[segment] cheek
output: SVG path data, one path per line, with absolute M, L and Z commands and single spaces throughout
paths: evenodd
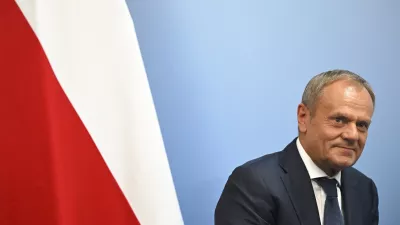
M 360 146 L 364 146 L 366 142 L 368 135 L 368 133 L 359 133 L 359 142 Z
M 341 129 L 336 128 L 328 126 L 323 126 L 325 127 L 320 127 L 322 128 L 318 130 L 318 135 L 320 139 L 320 140 L 324 140 L 326 142 L 333 142 L 340 138 L 342 132 Z
M 367 137 L 368 134 L 366 133 L 359 133 L 359 135 L 358 144 L 360 149 L 363 149 L 366 143 Z
M 362 154 L 361 153 L 363 152 L 365 146 L 366 140 L 365 138 L 360 138 L 358 142 L 359 148 L 358 153 L 357 151 L 358 156 Z

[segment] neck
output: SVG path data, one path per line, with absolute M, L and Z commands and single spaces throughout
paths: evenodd
M 313 160 L 316 165 L 322 170 L 330 177 L 332 177 L 336 175 L 340 172 L 340 170 L 334 169 L 331 167 L 322 165 L 317 162 L 316 162 Z M 325 163 L 325 165 L 327 164 L 329 163 Z

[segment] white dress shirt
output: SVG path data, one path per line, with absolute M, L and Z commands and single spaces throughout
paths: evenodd
M 341 184 L 341 172 L 340 172 L 333 177 L 330 177 L 314 163 L 308 154 L 304 149 L 299 140 L 299 138 L 297 138 L 296 143 L 298 149 L 301 157 L 309 174 L 311 183 L 312 182 L 313 187 L 320 218 L 321 220 L 321 224 L 323 224 L 324 213 L 324 209 L 326 197 L 326 194 L 322 188 L 322 187 L 317 184 L 313 179 L 323 177 L 327 177 L 331 179 L 336 179 L 339 185 Z M 337 187 L 338 200 L 340 209 L 342 210 L 342 199 L 341 192 L 339 187 Z

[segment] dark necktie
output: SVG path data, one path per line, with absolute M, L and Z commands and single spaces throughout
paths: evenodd
M 326 199 L 325 203 L 323 225 L 344 225 L 344 222 L 342 214 L 339 205 L 337 193 L 337 183 L 336 179 L 329 179 L 325 177 L 326 178 L 318 178 L 314 180 L 322 187 L 322 188 L 326 194 Z

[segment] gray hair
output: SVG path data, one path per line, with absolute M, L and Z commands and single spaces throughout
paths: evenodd
M 324 87 L 336 81 L 341 80 L 349 80 L 354 81 L 364 87 L 369 93 L 371 97 L 373 105 L 375 109 L 375 95 L 373 90 L 369 83 L 363 78 L 359 75 L 350 71 L 346 70 L 330 70 L 332 71 L 327 71 L 319 74 L 313 77 L 308 83 L 303 93 L 302 99 L 302 103 L 310 109 L 314 111 L 316 103 L 323 91 Z

